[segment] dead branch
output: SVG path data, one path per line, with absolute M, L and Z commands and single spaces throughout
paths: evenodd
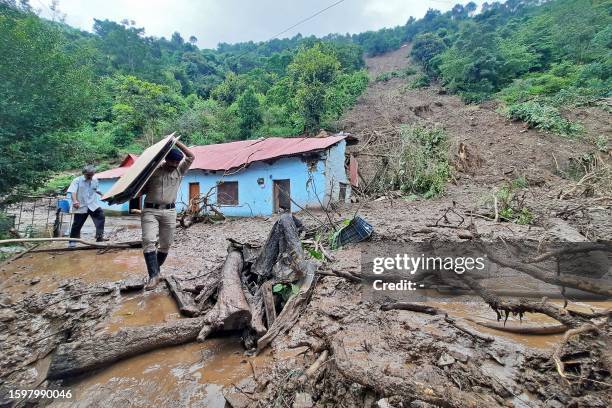
M 552 357 L 556 367 L 557 371 L 562 378 L 568 383 L 570 383 L 565 373 L 565 365 L 561 358 L 562 349 L 567 343 L 571 337 L 576 336 L 583 333 L 592 332 L 599 332 L 599 328 L 595 325 L 591 323 L 587 323 L 582 326 L 568 330 L 565 334 L 561 342 L 558 344 Z
M 299 377 L 298 381 L 301 383 L 305 383 L 309 379 L 313 377 L 321 367 L 327 360 L 329 353 L 327 349 L 321 352 L 318 357 L 312 365 L 305 370 L 303 374 Z
M 268 329 L 268 332 L 261 338 L 257 341 L 257 353 L 261 352 L 269 344 L 280 334 L 291 328 L 297 321 L 300 315 L 307 304 L 314 289 L 316 282 L 316 274 L 310 273 L 304 277 L 300 283 L 300 288 L 298 293 L 290 298 L 283 309 L 274 322 Z
M 564 324 L 555 325 L 534 326 L 524 325 L 514 325 L 490 320 L 474 319 L 470 317 L 465 317 L 465 319 L 481 326 L 509 333 L 533 335 L 543 335 L 558 334 L 566 332 L 568 329 Z
M 199 309 L 194 301 L 193 297 L 183 289 L 181 283 L 173 276 L 169 276 L 165 278 L 165 280 L 168 288 L 173 297 L 176 301 L 178 307 L 181 313 L 186 316 L 191 317 L 195 316 L 199 313 Z
M 395 303 L 388 303 L 381 305 L 380 309 L 384 311 L 395 310 L 404 310 L 433 315 L 445 314 L 445 312 L 438 309 L 434 307 L 421 304 L 402 302 Z
M 535 266 L 505 258 L 489 249 L 480 242 L 479 248 L 488 255 L 489 260 L 501 266 L 508 267 L 527 274 L 541 281 L 558 286 L 573 288 L 596 294 L 612 297 L 612 282 L 602 279 L 596 279 L 585 277 L 574 276 L 565 274 L 557 276 L 548 274 L 543 270 Z

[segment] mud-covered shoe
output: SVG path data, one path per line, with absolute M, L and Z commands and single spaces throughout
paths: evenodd
M 158 285 L 161 280 L 161 278 L 160 276 L 156 276 L 151 278 L 150 277 L 144 288 L 146 290 L 152 290 Z

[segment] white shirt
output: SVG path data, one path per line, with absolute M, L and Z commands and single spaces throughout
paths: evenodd
M 98 191 L 99 182 L 95 177 L 88 181 L 84 176 L 79 176 L 73 180 L 66 193 L 70 193 L 73 204 L 75 200 L 75 194 L 77 200 L 80 204 L 79 208 L 73 208 L 73 213 L 87 213 L 88 209 L 92 212 L 100 208 L 96 192 Z

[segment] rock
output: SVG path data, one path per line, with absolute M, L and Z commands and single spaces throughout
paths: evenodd
M 437 365 L 441 367 L 453 364 L 454 362 L 455 364 L 455 360 L 453 357 L 446 353 L 443 353 L 440 357 L 437 362 Z
M 386 398 L 385 398 L 378 400 L 377 403 L 376 402 L 378 408 L 393 408 L 393 407 L 388 401 Z
M 469 356 L 466 354 L 460 351 L 456 350 L 450 350 L 449 352 L 450 356 L 454 358 L 454 359 L 463 363 L 465 363 L 469 360 Z
M 67 306 L 66 309 L 69 312 L 75 312 L 88 309 L 88 306 L 85 304 L 71 304 Z
M 17 314 L 14 310 L 10 309 L 3 309 L 1 310 L 0 311 L 0 321 L 3 322 L 8 322 L 13 320 L 17 318 Z
M 41 280 L 40 278 L 36 277 L 34 278 L 30 281 L 30 285 L 34 285 L 40 282 Z
M 312 400 L 312 396 L 308 393 L 300 392 L 301 393 L 296 393 L 293 405 L 292 407 L 295 408 L 311 408 L 315 405 L 314 404 Z

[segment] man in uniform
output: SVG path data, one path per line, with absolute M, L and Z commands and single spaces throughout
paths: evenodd
M 74 179 L 68 188 L 67 193 L 72 202 L 74 216 L 70 236 L 72 238 L 80 238 L 81 229 L 86 221 L 88 216 L 91 216 L 96 229 L 96 242 L 107 241 L 103 236 L 104 232 L 105 219 L 104 210 L 100 207 L 96 194 L 103 195 L 98 189 L 99 185 L 98 180 L 94 177 L 95 171 L 95 167 L 91 165 L 87 165 L 82 170 L 83 175 Z M 76 244 L 70 240 L 69 246 L 73 247 Z
M 191 165 L 195 157 L 192 151 L 178 140 L 175 147 L 166 155 L 164 163 L 156 169 L 142 190 L 142 194 L 145 194 L 144 206 L 141 216 L 143 251 L 149 277 L 150 278 L 144 289 L 151 290 L 160 282 L 160 268 L 165 261 L 174 238 L 174 234 L 176 222 L 176 215 L 175 202 L 182 178 Z M 159 235 L 159 243 L 156 249 L 156 242 Z

